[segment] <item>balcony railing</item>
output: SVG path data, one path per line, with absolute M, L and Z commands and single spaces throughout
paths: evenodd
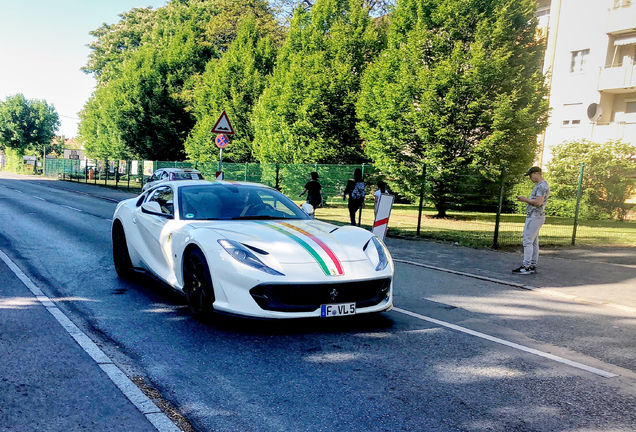
M 630 65 L 626 65 L 619 67 L 614 67 L 602 68 L 601 71 L 599 81 L 599 91 L 607 91 L 615 93 L 620 93 L 634 90 L 630 88 L 636 87 L 636 66 Z
M 616 122 L 601 124 L 600 123 L 593 126 L 590 138 L 597 142 L 607 142 L 605 141 L 620 139 L 636 144 L 636 123 Z

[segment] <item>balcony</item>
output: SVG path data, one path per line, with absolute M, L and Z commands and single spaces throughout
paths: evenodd
M 636 30 L 636 1 L 626 0 L 612 0 L 607 23 L 607 33 L 614 35 Z
M 597 142 L 606 142 L 610 140 L 615 140 L 619 139 L 636 144 L 636 123 L 614 122 L 605 124 L 599 123 L 592 126 L 590 137 L 591 140 Z
M 630 64 L 619 67 L 613 67 L 601 68 L 598 90 L 610 93 L 626 93 L 633 92 L 636 88 L 636 66 Z

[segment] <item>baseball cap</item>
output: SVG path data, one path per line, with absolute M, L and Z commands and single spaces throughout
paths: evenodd
M 524 176 L 528 176 L 532 174 L 533 173 L 540 173 L 542 172 L 541 168 L 537 166 L 534 166 L 529 169 L 528 170 L 524 175 Z

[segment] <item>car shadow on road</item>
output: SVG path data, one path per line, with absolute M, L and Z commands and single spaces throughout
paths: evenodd
M 290 335 L 324 333 L 336 332 L 341 333 L 365 331 L 383 331 L 393 328 L 394 322 L 388 313 L 359 314 L 354 316 L 344 317 L 313 318 L 270 319 L 243 317 L 216 312 L 206 318 L 197 320 L 189 311 L 184 295 L 162 282 L 146 274 L 141 273 L 134 276 L 133 280 L 125 286 L 120 286 L 111 293 L 115 295 L 122 295 L 133 289 L 144 293 L 151 302 L 166 303 L 174 307 L 172 314 L 184 319 L 192 320 L 212 330 L 249 335 Z
M 365 331 L 383 331 L 393 328 L 394 320 L 386 313 L 380 313 L 364 314 L 347 317 L 316 318 L 280 319 L 257 319 L 233 316 L 216 313 L 203 323 L 225 332 L 232 332 L 257 335 L 293 335 L 337 332 L 342 333 Z

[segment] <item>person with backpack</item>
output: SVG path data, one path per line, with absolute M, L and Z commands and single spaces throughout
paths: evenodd
M 304 189 L 299 195 L 300 197 L 307 193 L 307 202 L 314 207 L 314 209 L 318 208 L 322 202 L 321 185 L 318 181 L 319 176 L 317 172 L 310 172 L 311 180 L 305 184 Z
M 354 180 L 349 179 L 343 194 L 343 199 L 344 201 L 349 194 L 348 207 L 351 221 L 351 225 L 357 225 L 355 218 L 355 213 L 364 205 L 365 189 L 365 185 L 362 176 L 362 172 L 360 168 L 356 168 L 354 171 Z

